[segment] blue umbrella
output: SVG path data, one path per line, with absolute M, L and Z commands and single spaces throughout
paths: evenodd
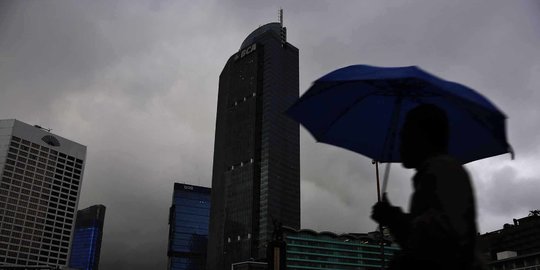
M 438 78 L 414 66 L 387 68 L 362 65 L 354 65 L 333 71 L 317 80 L 286 113 L 305 127 L 318 141 L 338 146 L 361 154 L 373 159 L 376 166 L 377 194 L 379 202 L 381 198 L 378 165 L 379 161 L 387 163 L 382 190 L 385 191 L 391 162 L 401 162 L 399 149 L 400 140 L 397 134 L 403 124 L 408 111 L 421 104 L 433 104 L 446 111 L 449 123 L 449 138 L 448 151 L 451 156 L 464 163 L 509 152 L 513 154 L 511 147 L 507 141 L 505 125 L 506 116 L 482 95 L 463 85 Z M 381 240 L 381 250 L 382 264 L 384 269 L 384 248 Z
M 399 146 L 400 142 L 398 133 L 402 126 L 408 111 L 420 104 L 433 104 L 444 110 L 448 117 L 450 129 L 448 151 L 451 156 L 464 163 L 510 152 L 514 156 L 511 147 L 507 141 L 505 124 L 506 116 L 486 98 L 466 86 L 438 78 L 414 66 L 385 68 L 363 65 L 353 65 L 333 71 L 317 80 L 286 113 L 292 118 L 303 125 L 318 141 L 341 147 L 361 154 L 373 159 L 376 163 L 381 162 L 387 163 L 400 162 Z M 386 184 L 386 176 L 383 191 Z

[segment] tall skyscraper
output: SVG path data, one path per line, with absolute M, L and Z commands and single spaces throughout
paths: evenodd
M 299 93 L 299 70 L 298 49 L 286 41 L 286 30 L 281 23 L 270 23 L 255 29 L 243 42 L 239 51 L 230 57 L 220 75 L 214 152 L 212 186 L 212 200 L 207 270 L 229 269 L 232 263 L 254 259 L 264 258 L 266 254 L 266 245 L 271 238 L 274 222 L 299 229 L 300 222 L 299 125 L 282 113 L 297 100 Z
M 85 209 L 77 211 L 76 221 L 71 248 L 71 252 L 69 262 L 69 267 L 82 270 L 98 270 L 99 268 L 100 254 L 106 208 L 102 205 L 95 205 Z
M 0 194 L 0 267 L 17 266 L 43 266 L 62 267 L 67 266 L 70 245 L 81 186 L 86 152 L 86 147 L 77 143 L 51 133 L 37 126 L 32 126 L 16 120 L 0 120 L 0 171 L 1 175 Z
M 205 270 L 207 248 L 210 207 L 210 189 L 205 187 L 176 183 L 174 185 L 173 201 L 170 209 L 169 224 L 169 231 L 168 254 L 169 260 L 168 265 L 168 269 L 173 270 Z

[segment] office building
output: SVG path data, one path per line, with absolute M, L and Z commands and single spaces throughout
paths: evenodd
M 387 267 L 394 253 L 400 249 L 387 238 L 385 238 L 383 247 L 384 251 L 384 263 L 382 260 L 379 234 L 376 232 L 365 234 L 344 234 L 338 235 L 331 232 L 317 232 L 307 229 L 298 230 L 291 228 L 283 227 L 283 238 L 286 244 L 286 269 L 293 270 L 311 269 L 315 270 L 332 269 L 337 270 L 360 269 L 371 270 L 380 269 L 383 264 Z
M 299 97 L 299 72 L 298 49 L 286 41 L 286 31 L 281 22 L 263 25 L 247 36 L 240 46 L 240 50 L 229 58 L 219 78 L 219 86 L 212 180 L 212 200 L 207 269 L 215 270 L 230 269 L 233 263 L 265 258 L 266 254 L 266 246 L 271 236 L 274 221 L 295 228 L 300 228 L 300 196 L 299 127 L 297 123 L 287 117 L 284 113 Z
M 86 147 L 80 144 L 51 133 L 38 126 L 32 126 L 16 120 L 0 120 L 0 171 L 1 175 L 0 196 L 0 267 L 19 266 L 35 266 L 66 267 L 68 262 L 70 243 L 75 221 L 75 217 L 82 180 L 86 153 Z
M 77 211 L 76 221 L 71 248 L 71 252 L 69 262 L 69 267 L 82 270 L 98 270 L 99 266 L 101 246 L 106 207 L 102 205 L 95 205 L 85 209 Z
M 175 183 L 169 218 L 168 265 L 168 269 L 173 270 L 205 270 L 208 235 L 208 231 L 210 211 L 210 189 L 205 187 L 196 186 L 178 183 Z
M 540 210 L 535 210 L 530 212 L 529 216 L 513 220 L 513 224 L 505 224 L 501 230 L 490 232 L 483 234 L 478 237 L 478 243 L 479 249 L 484 257 L 489 269 L 493 270 L 506 269 L 540 269 Z

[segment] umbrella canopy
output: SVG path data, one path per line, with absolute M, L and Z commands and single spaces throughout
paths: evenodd
M 292 107 L 288 109 L 287 114 L 306 128 L 318 141 L 348 149 L 366 156 L 378 162 L 400 162 L 399 146 L 400 142 L 398 132 L 400 131 L 408 111 L 420 104 L 434 104 L 446 112 L 449 122 L 449 155 L 464 163 L 509 152 L 513 153 L 507 140 L 505 126 L 506 116 L 482 95 L 463 85 L 438 78 L 414 66 L 389 68 L 360 65 L 353 65 L 333 71 L 317 80 L 313 84 Z

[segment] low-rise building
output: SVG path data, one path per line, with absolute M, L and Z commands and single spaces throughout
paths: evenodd
M 502 229 L 480 235 L 478 239 L 478 243 L 479 249 L 487 265 L 490 270 L 503 270 L 518 269 L 522 270 L 535 269 L 540 269 L 540 211 L 535 210 L 530 212 L 529 216 L 518 219 L 514 219 L 512 224 L 504 224 Z
M 336 270 L 355 269 L 379 269 L 384 265 L 388 265 L 394 253 L 400 249 L 393 243 L 389 237 L 384 237 L 383 246 L 380 245 L 381 241 L 380 234 L 377 232 L 368 233 L 338 234 L 331 232 L 318 232 L 307 229 L 297 230 L 287 227 L 283 227 L 283 239 L 286 243 L 286 263 L 287 269 L 293 270 L 308 269 L 318 270 L 319 269 L 332 269 Z M 382 255 L 382 249 L 384 249 L 384 261 Z

